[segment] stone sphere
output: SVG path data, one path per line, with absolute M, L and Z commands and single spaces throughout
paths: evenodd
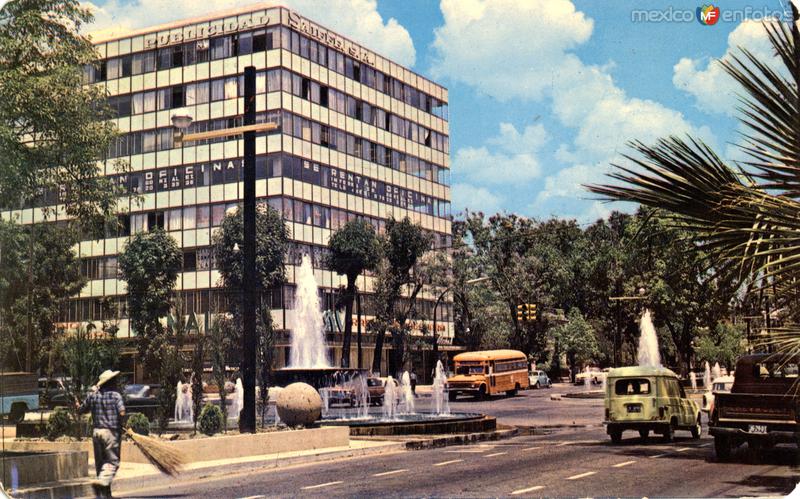
M 307 426 L 311 425 L 321 418 L 322 408 L 322 400 L 317 390 L 310 385 L 298 382 L 290 384 L 278 393 L 276 401 L 276 409 L 281 421 L 288 426 Z

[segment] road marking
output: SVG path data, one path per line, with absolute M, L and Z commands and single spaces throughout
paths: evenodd
M 391 475 L 400 473 L 408 471 L 407 469 L 397 469 L 399 470 L 395 470 L 378 473 L 371 475 L 374 477 L 378 477 Z
M 336 485 L 344 483 L 341 481 L 334 481 L 332 482 L 328 482 L 326 483 L 309 486 L 302 487 L 302 490 L 309 490 L 321 488 Z
M 619 468 L 632 464 L 636 462 L 635 460 L 630 460 L 632 461 L 628 461 L 620 463 L 613 465 L 613 467 L 618 468 Z
M 542 448 L 540 446 L 536 446 L 534 447 L 530 447 L 521 449 L 521 451 L 529 451 L 538 449 Z
M 240 499 L 262 499 L 266 497 L 267 496 L 261 495 L 253 495 L 255 496 L 251 496 L 239 498 Z
M 656 458 L 658 458 L 663 457 L 668 455 L 670 453 L 662 453 L 664 454 L 653 455 L 655 456 L 650 456 L 651 459 Z
M 453 460 L 437 463 L 433 465 L 435 466 L 443 466 L 451 464 L 459 463 L 465 461 L 462 459 L 455 459 L 457 460 Z
M 516 495 L 523 494 L 534 491 L 543 489 L 545 487 L 543 486 L 535 486 L 527 488 L 518 490 L 511 492 L 511 495 Z
M 443 451 L 446 453 L 481 453 L 485 452 L 492 449 L 464 449 L 462 450 L 455 450 Z
M 576 475 L 566 478 L 566 480 L 575 480 L 593 475 L 597 473 L 596 471 L 591 471 Z
M 558 444 L 557 443 L 556 447 L 567 446 L 565 445 L 570 445 L 571 442 L 563 442 Z
M 483 456 L 487 458 L 495 457 L 508 454 L 508 452 L 498 452 L 490 454 Z
M 711 444 L 708 443 L 706 443 L 704 444 L 696 446 L 699 448 L 707 447 Z
M 683 448 L 678 449 L 674 452 L 684 452 L 692 449 L 690 448 L 692 447 L 685 447 Z

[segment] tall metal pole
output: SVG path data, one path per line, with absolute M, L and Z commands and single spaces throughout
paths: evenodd
M 256 433 L 256 398 L 255 394 L 256 356 L 257 343 L 256 332 L 255 290 L 256 286 L 256 210 L 255 187 L 255 131 L 248 131 L 243 134 L 244 149 L 243 176 L 243 245 L 242 320 L 242 359 L 240 368 L 243 386 L 243 407 L 239 416 L 239 428 L 242 433 Z M 244 125 L 254 125 L 256 113 L 255 105 L 256 75 L 255 67 L 247 66 L 244 73 Z

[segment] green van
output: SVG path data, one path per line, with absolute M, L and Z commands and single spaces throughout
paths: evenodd
M 624 430 L 638 430 L 641 438 L 646 440 L 650 431 L 661 434 L 666 441 L 672 441 L 676 429 L 689 430 L 695 439 L 699 438 L 702 430 L 699 405 L 687 397 L 677 375 L 671 370 L 661 367 L 635 366 L 611 369 L 608 374 L 605 398 L 605 424 L 609 435 L 613 443 L 619 443 Z

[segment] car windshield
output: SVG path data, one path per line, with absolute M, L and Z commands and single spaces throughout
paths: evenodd
M 466 375 L 483 374 L 484 372 L 484 366 L 458 366 L 456 369 L 456 374 L 462 375 Z
M 618 395 L 640 395 L 649 394 L 651 390 L 651 384 L 649 380 L 645 379 L 622 379 L 615 382 L 615 393 Z
M 135 385 L 127 385 L 124 389 L 124 394 L 129 397 L 143 397 L 147 396 L 147 391 L 148 393 L 149 386 L 145 385 L 133 384 Z

